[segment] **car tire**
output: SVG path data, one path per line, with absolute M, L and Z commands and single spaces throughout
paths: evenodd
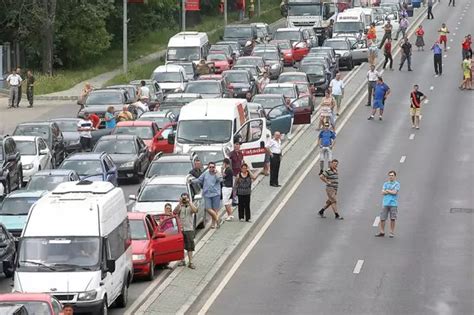
M 123 284 L 120 296 L 117 299 L 116 303 L 117 307 L 121 308 L 125 308 L 127 306 L 128 302 L 128 279 L 125 279 L 124 283 Z
M 107 297 L 105 295 L 104 298 L 102 302 L 99 311 L 98 309 L 98 314 L 101 315 L 107 315 L 108 313 L 107 301 Z
M 147 281 L 153 281 L 154 279 L 155 271 L 154 256 L 152 255 L 150 263 L 150 271 L 146 278 Z

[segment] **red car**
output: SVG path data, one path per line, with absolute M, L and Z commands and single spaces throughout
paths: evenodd
M 160 130 L 155 122 L 151 121 L 124 121 L 118 123 L 112 133 L 113 134 L 120 134 L 135 135 L 139 137 L 144 141 L 147 146 L 150 153 L 150 157 L 152 160 L 157 152 L 157 142 L 156 136 Z
M 164 215 L 153 217 L 152 215 L 140 212 L 129 212 L 128 215 L 132 240 L 132 254 L 134 273 L 135 276 L 144 276 L 148 280 L 153 280 L 154 276 L 154 270 L 156 265 L 163 265 L 170 262 L 184 259 L 184 242 L 180 224 L 178 218 L 174 217 L 165 217 Z
M 289 40 L 274 40 L 270 41 L 270 44 L 276 44 L 279 48 L 280 51 L 283 58 L 284 65 L 287 66 L 293 66 L 296 60 L 294 58 L 294 49 Z
M 230 70 L 232 66 L 232 59 L 229 59 L 229 55 L 228 57 L 225 53 L 212 53 L 207 56 L 207 61 L 213 63 L 215 68 L 215 73 L 221 73 L 226 70 Z
M 169 153 L 173 153 L 174 151 L 174 144 L 169 144 L 168 139 L 168 135 L 171 133 L 176 131 L 177 126 L 177 122 L 172 122 L 167 124 L 158 132 L 159 133 L 155 136 L 154 143 L 156 152 Z
M 39 293 L 8 293 L 6 294 L 0 294 L 0 306 L 6 304 L 19 304 L 24 306 L 28 312 L 28 314 L 47 314 L 56 315 L 60 314 L 62 310 L 62 306 L 60 302 L 54 297 L 47 294 Z

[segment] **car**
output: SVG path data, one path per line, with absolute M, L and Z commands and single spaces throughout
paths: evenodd
M 8 194 L 15 189 L 19 189 L 22 187 L 23 179 L 21 157 L 20 153 L 16 146 L 14 139 L 10 136 L 6 135 L 7 136 L 0 136 L 0 181 L 3 187 L 3 196 Z
M 174 121 L 169 123 L 164 126 L 160 130 L 155 137 L 155 150 L 158 154 L 158 152 L 165 153 L 173 153 L 174 149 L 174 144 L 173 144 L 168 141 L 168 136 L 175 133 L 177 128 L 177 121 Z
M 305 81 L 303 82 L 294 82 L 298 89 L 298 101 L 295 102 L 295 106 L 299 108 L 306 107 L 306 108 L 310 108 L 311 113 L 313 113 L 315 108 L 315 98 L 313 90 L 314 88 L 309 82 Z M 303 97 L 306 96 L 308 97 Z
M 248 71 L 251 73 L 252 77 L 255 81 L 258 81 L 262 73 L 262 69 L 259 67 L 255 65 L 236 65 L 231 69 L 234 70 L 243 70 Z
M 141 185 L 138 195 L 130 195 L 129 200 L 135 201 L 132 206 L 133 212 L 142 212 L 154 215 L 164 214 L 164 204 L 170 203 L 173 209 L 178 203 L 182 193 L 188 193 L 190 197 L 190 201 L 195 205 L 198 211 L 194 216 L 194 228 L 203 228 L 206 221 L 206 214 L 202 197 L 200 185 L 191 181 L 193 177 L 190 175 L 183 175 L 179 176 L 155 176 Z
M 76 153 L 67 157 L 59 167 L 61 169 L 76 171 L 80 178 L 82 180 L 86 179 L 90 181 L 107 181 L 111 183 L 115 186 L 118 186 L 118 168 L 107 153 L 103 152 L 99 153 L 87 153 Z
M 367 41 L 365 40 L 358 39 L 355 37 L 346 37 L 349 41 L 351 45 L 351 50 L 352 58 L 355 64 L 360 64 L 363 62 L 368 62 L 368 50 Z
M 172 64 L 180 66 L 185 70 L 187 80 L 190 81 L 197 79 L 198 75 L 197 70 L 196 63 L 192 62 L 176 61 L 172 61 L 167 63 L 168 64 Z
M 148 79 L 144 79 L 142 80 L 136 80 L 130 81 L 130 84 L 137 86 L 137 87 L 141 86 L 141 81 L 145 81 L 145 86 L 149 88 L 150 94 L 149 104 L 148 105 L 150 110 L 153 111 L 156 105 L 159 105 L 164 99 L 164 93 L 161 88 L 157 81 Z
M 257 39 L 263 42 L 267 42 L 271 37 L 271 33 L 269 25 L 267 23 L 263 23 L 259 22 L 257 23 L 251 23 L 251 26 L 255 26 L 257 31 Z
M 215 70 L 213 71 L 216 73 L 220 73 L 223 71 L 228 70 L 232 67 L 231 58 L 231 57 L 222 52 L 211 52 L 207 57 L 207 63 L 212 64 Z
M 334 63 L 333 60 L 333 59 L 329 52 L 330 51 L 321 50 L 317 50 L 313 52 L 311 52 L 307 55 L 309 56 L 320 57 L 324 57 L 324 60 L 327 60 L 328 67 L 328 71 L 329 69 L 331 75 L 331 79 L 333 78 L 338 71 L 338 66 L 337 59 Z
M 32 175 L 41 170 L 52 168 L 52 156 L 50 151 L 45 141 L 41 137 L 35 136 L 13 136 L 14 141 L 15 139 L 16 146 L 19 151 L 21 155 L 21 160 L 23 172 L 23 181 L 25 184 L 28 182 Z
M 166 125 L 172 122 L 176 121 L 176 116 L 173 112 L 173 111 L 169 109 L 164 109 L 166 110 L 161 110 L 157 111 L 149 112 L 144 113 L 137 121 L 151 121 L 156 123 L 159 129 L 161 129 Z
M 199 146 L 195 146 L 190 149 L 190 153 L 195 155 L 202 163 L 202 165 L 207 165 L 211 162 L 215 162 L 217 169 L 220 169 L 223 163 L 224 158 L 227 158 L 230 152 L 226 152 L 226 151 L 222 146 L 210 145 L 201 145 Z
M 336 37 L 334 38 L 326 39 L 323 44 L 324 47 L 329 47 L 334 49 L 339 62 L 339 67 L 345 67 L 349 70 L 352 70 L 355 64 L 352 56 L 351 45 L 350 41 L 344 37 Z
M 193 169 L 196 156 L 187 154 L 175 154 L 171 155 L 157 154 L 154 159 L 151 163 L 145 175 L 145 180 L 152 178 L 154 176 L 163 176 L 186 175 Z
M 176 120 L 178 119 L 181 108 L 183 106 L 197 99 L 202 99 L 202 96 L 198 93 L 171 93 L 173 94 L 168 94 L 166 98 L 159 108 L 162 110 L 170 110 L 176 116 Z
M 246 57 L 242 57 L 238 58 L 235 64 L 237 66 L 244 65 L 248 66 L 249 65 L 253 66 L 257 66 L 261 72 L 265 67 L 265 62 L 263 58 L 264 57 L 258 56 L 244 56 Z
M 305 63 L 307 64 L 301 65 L 300 69 L 306 73 L 310 83 L 315 87 L 315 93 L 318 95 L 323 95 L 328 87 L 332 78 L 332 75 L 329 70 L 323 64 L 317 63 Z
M 278 77 L 283 71 L 284 66 L 283 65 L 283 61 L 278 51 L 276 50 L 270 50 L 264 49 L 266 50 L 258 50 L 254 51 L 252 56 L 259 56 L 263 58 L 266 67 L 268 68 L 269 72 L 270 79 L 277 79 Z
M 251 55 L 256 55 L 255 52 L 260 51 L 275 51 L 279 53 L 279 54 L 281 53 L 280 49 L 278 45 L 274 43 L 263 43 L 259 44 L 256 44 L 254 47 Z
M 298 89 L 296 85 L 292 83 L 271 83 L 266 85 L 262 93 L 263 94 L 281 94 L 286 98 L 290 98 L 292 101 L 298 98 L 299 92 L 298 94 Z
M 265 110 L 267 110 L 277 106 L 285 104 L 285 98 L 283 94 L 279 94 L 275 93 L 276 94 L 258 94 L 253 97 L 252 100 L 253 103 L 257 103 L 262 105 Z
M 52 163 L 53 167 L 57 167 L 64 159 L 66 156 L 64 137 L 59 127 L 56 122 L 52 121 L 37 121 L 33 122 L 27 122 L 18 124 L 15 129 L 13 133 L 14 136 L 35 136 L 42 137 L 46 142 L 51 153 L 52 157 Z
M 283 62 L 285 66 L 294 66 L 296 61 L 300 61 L 303 57 L 304 56 L 301 50 L 296 49 L 292 46 L 290 41 L 288 40 L 273 40 L 269 42 L 271 43 L 269 44 L 276 44 L 278 47 L 283 58 Z
M 283 72 L 279 77 L 277 81 L 277 83 L 284 83 L 303 82 L 309 82 L 307 75 L 305 72 Z
M 27 315 L 29 314 L 27 310 L 24 305 L 18 304 L 8 303 L 0 302 L 0 314 L 17 315 Z
M 302 61 L 300 64 L 300 69 L 302 65 L 309 63 L 319 63 L 324 65 L 326 69 L 332 73 L 330 74 L 335 76 L 335 74 L 336 70 L 331 68 L 332 66 L 330 58 L 326 55 L 317 54 L 311 55 L 313 54 L 308 54 Z M 331 69 L 333 70 L 332 72 Z
M 198 93 L 204 98 L 223 98 L 228 97 L 230 93 L 227 89 L 224 79 L 213 80 L 201 79 L 197 81 L 189 82 L 184 92 L 187 93 Z
M 106 152 L 112 159 L 112 160 L 118 168 L 118 180 L 123 179 L 132 180 L 139 182 L 140 177 L 144 175 L 150 163 L 150 153 L 142 139 L 133 135 L 115 134 L 102 137 L 95 145 L 93 151 L 97 153 Z
M 248 70 L 229 70 L 223 72 L 223 76 L 228 83 L 227 87 L 230 91 L 231 97 L 238 98 L 245 98 L 247 93 L 250 92 L 253 97 L 257 92 L 257 88 L 255 80 L 252 75 Z
M 247 105 L 250 117 L 250 119 L 262 118 L 266 118 L 265 110 L 261 104 L 250 102 L 248 102 Z
M 310 95 L 304 95 L 292 101 L 292 104 L 294 104 L 294 110 L 292 114 L 284 104 L 275 106 L 275 107 L 269 109 L 265 109 L 266 119 L 268 121 L 270 121 L 270 128 L 272 135 L 276 130 L 283 134 L 287 134 L 291 129 L 293 125 L 307 124 L 311 124 L 311 117 L 312 111 L 310 98 L 313 97 Z
M 108 107 L 113 106 L 116 111 L 121 111 L 124 106 L 128 106 L 133 103 L 134 96 L 130 95 L 126 89 L 119 88 L 117 89 L 104 88 L 100 89 L 95 89 L 91 91 L 84 103 L 84 107 L 78 113 L 77 117 L 82 118 L 85 112 L 94 113 L 101 118 L 101 122 L 99 128 L 105 128 L 105 122 L 104 117 Z
M 250 55 L 251 50 L 247 49 L 248 43 L 257 38 L 257 28 L 250 24 L 233 24 L 225 26 L 224 31 L 223 37 L 221 39 L 225 41 L 237 41 L 241 47 L 242 55 Z
M 120 134 L 125 135 L 135 135 L 141 138 L 147 146 L 152 159 L 157 152 L 155 148 L 155 137 L 160 129 L 155 121 L 138 120 L 136 121 L 125 121 L 117 123 L 117 124 L 112 133 L 112 134 L 116 135 Z
M 279 28 L 273 33 L 272 40 L 290 40 L 291 44 L 295 47 L 297 43 L 303 42 L 307 39 L 305 38 L 304 37 L 304 33 L 302 28 Z M 309 33 L 308 36 L 309 38 Z M 308 50 L 309 52 L 309 47 Z
M 27 312 L 26 314 L 51 315 L 61 315 L 63 306 L 56 298 L 51 295 L 44 293 L 12 293 L 0 294 L 0 305 L 3 305 L 5 303 L 10 303 L 23 306 Z
M 129 84 L 123 84 L 119 85 L 115 85 L 104 87 L 107 89 L 123 89 L 127 91 L 132 103 L 138 101 L 138 92 L 139 88 L 137 85 Z
M 168 217 L 164 215 L 153 216 L 149 214 L 141 212 L 129 212 L 128 215 L 132 244 L 132 256 L 134 273 L 134 277 L 145 277 L 148 281 L 154 280 L 155 266 L 168 264 L 170 262 L 184 259 L 184 241 L 180 223 L 178 217 Z
M 0 262 L 9 262 L 2 265 L 2 270 L 6 278 L 13 277 L 13 269 L 9 266 L 13 266 L 16 255 L 16 246 L 15 239 L 11 233 L 7 229 L 4 224 L 0 222 Z M 1 298 L 0 301 L 1 303 Z
M 215 44 L 218 45 L 230 45 L 232 49 L 232 53 L 236 59 L 237 58 L 240 57 L 240 46 L 238 42 L 236 41 L 219 41 Z
M 31 177 L 25 189 L 29 191 L 43 190 L 52 191 L 61 183 L 71 181 L 79 181 L 80 178 L 76 171 L 72 170 L 55 169 L 45 170 L 39 171 Z
M 183 66 L 172 64 L 158 66 L 152 73 L 151 79 L 156 81 L 160 86 L 164 94 L 164 95 L 175 92 L 184 90 L 186 86 L 188 81 L 186 72 Z
M 327 53 L 330 58 L 331 62 L 331 63 L 338 71 L 338 65 L 339 61 L 337 56 L 336 55 L 335 49 L 331 47 L 319 46 L 320 47 L 315 47 L 311 48 L 310 53 L 318 53 L 323 51 Z
M 4 198 L 0 206 L 0 222 L 2 222 L 10 233 L 16 238 L 20 237 L 27 220 L 27 219 L 31 206 L 42 197 L 48 193 L 46 190 L 30 191 L 26 191 L 20 190 L 12 192 Z
M 231 65 L 233 64 L 235 57 L 235 55 L 231 46 L 227 44 L 213 44 L 209 49 L 209 54 L 217 54 L 224 53 L 228 58 Z

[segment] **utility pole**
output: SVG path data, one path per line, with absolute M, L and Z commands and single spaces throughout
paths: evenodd
M 260 3 L 261 5 L 261 0 L 257 0 L 257 6 L 258 12 L 257 17 L 260 17 L 261 12 L 261 8 Z
M 227 25 L 227 0 L 224 0 L 224 25 Z
M 127 11 L 127 1 L 129 0 L 123 0 L 123 72 L 126 74 L 128 71 L 128 42 L 127 44 L 128 39 L 127 32 L 128 32 L 127 27 L 128 22 Z
M 182 0 L 181 5 L 182 3 L 182 31 L 184 32 L 186 28 L 186 0 Z

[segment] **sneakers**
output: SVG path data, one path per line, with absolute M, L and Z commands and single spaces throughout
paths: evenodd
M 235 216 L 231 215 L 229 216 L 224 220 L 229 221 L 231 221 L 235 218 L 233 217 Z
M 389 238 L 394 238 L 395 234 L 392 232 L 389 233 Z
M 379 121 L 382 121 L 383 120 L 382 116 L 379 116 Z
M 321 209 L 318 213 L 319 214 L 321 218 L 326 218 L 326 216 L 324 214 L 325 209 Z
M 335 213 L 335 219 L 338 220 L 343 220 L 344 218 L 343 217 L 338 214 L 340 213 Z
M 374 116 L 372 115 L 368 117 L 368 120 L 373 120 L 374 118 Z
M 386 235 L 383 233 L 379 232 L 379 233 L 374 236 L 376 237 L 383 237 Z
M 244 219 L 242 218 L 238 220 L 241 222 L 244 222 Z
M 188 268 L 193 269 L 195 269 L 195 265 L 193 263 L 189 263 L 188 266 Z

